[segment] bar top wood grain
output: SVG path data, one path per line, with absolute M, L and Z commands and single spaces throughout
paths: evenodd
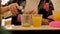
M 60 28 L 55 28 L 51 27 L 48 25 L 42 25 L 41 27 L 37 27 L 37 28 L 32 26 L 30 27 L 25 27 L 19 26 L 15 26 L 9 25 L 11 26 L 5 26 L 3 27 L 7 30 L 60 30 Z

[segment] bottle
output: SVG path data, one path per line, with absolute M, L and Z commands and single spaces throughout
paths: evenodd
M 12 18 L 12 24 L 17 25 L 21 25 L 21 22 L 17 22 L 18 15 L 13 17 Z M 19 14 L 22 14 L 22 11 L 20 10 L 18 10 Z

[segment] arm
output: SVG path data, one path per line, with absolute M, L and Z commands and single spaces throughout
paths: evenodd
M 1 6 L 1 13 L 3 13 L 7 11 L 9 11 L 8 6 L 4 7 Z
M 18 14 L 18 10 L 17 9 L 21 10 L 23 8 L 16 3 L 13 3 L 9 5 L 4 7 L 1 7 L 1 13 L 8 12 L 6 11 L 11 11 L 12 15 L 15 16 Z

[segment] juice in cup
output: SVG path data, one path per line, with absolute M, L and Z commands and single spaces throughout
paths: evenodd
M 32 23 L 33 27 L 41 27 L 42 23 L 42 15 L 32 15 Z
M 9 21 L 5 21 L 5 27 L 7 25 L 11 25 L 11 20 L 7 20 Z
M 59 17 L 60 13 L 59 11 L 53 11 L 53 18 L 55 21 L 60 20 L 60 15 Z
M 27 14 L 23 14 L 22 16 L 21 14 L 21 22 L 23 23 L 21 23 L 23 27 L 30 27 L 31 19 L 31 15 Z

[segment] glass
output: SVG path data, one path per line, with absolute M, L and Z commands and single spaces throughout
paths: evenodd
M 5 21 L 5 27 L 7 25 L 11 25 L 11 20 L 7 20 L 9 21 Z
M 53 11 L 53 18 L 55 21 L 60 20 L 60 16 L 58 15 L 60 15 L 60 11 Z
M 32 15 L 32 23 L 33 27 L 41 27 L 42 23 L 42 15 Z
M 31 15 L 27 14 L 23 14 L 22 16 L 21 14 L 21 22 L 23 23 L 21 23 L 23 27 L 30 27 L 31 19 Z

